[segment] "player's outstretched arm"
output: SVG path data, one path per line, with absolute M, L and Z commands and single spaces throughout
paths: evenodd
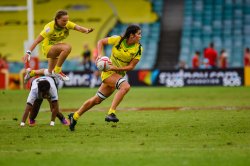
M 25 126 L 25 121 L 26 123 L 27 118 L 33 107 L 31 106 L 33 105 L 26 104 L 26 107 L 24 113 L 22 117 L 22 120 L 20 126 Z
M 52 101 L 51 103 L 52 107 L 51 109 L 52 113 L 51 117 L 51 121 L 50 125 L 53 126 L 54 126 L 55 119 L 59 111 L 59 107 L 57 99 L 56 101 Z
M 100 40 L 99 40 L 97 44 L 97 56 L 96 61 L 100 58 L 102 57 L 102 53 L 104 45 L 107 45 L 108 43 L 108 38 L 104 38 Z
M 77 25 L 76 25 L 74 29 L 80 32 L 85 33 L 87 34 L 92 32 L 94 29 L 92 28 L 87 28 Z
M 35 40 L 31 46 L 30 46 L 29 50 L 27 50 L 25 55 L 24 55 L 23 59 L 25 63 L 29 61 L 30 59 L 31 53 L 40 42 L 44 40 L 43 36 L 39 35 Z

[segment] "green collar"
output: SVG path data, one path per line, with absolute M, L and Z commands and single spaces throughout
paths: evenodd
M 54 20 L 54 28 L 56 31 L 60 31 L 64 29 L 65 28 L 58 27 L 55 22 Z

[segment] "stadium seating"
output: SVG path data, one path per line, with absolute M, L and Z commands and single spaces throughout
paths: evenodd
M 92 1 L 84 0 L 68 0 L 63 3 L 59 0 L 54 0 L 52 1 L 34 1 L 34 11 L 35 33 L 35 38 L 43 28 L 45 24 L 52 20 L 57 10 L 61 9 L 65 9 L 69 11 L 70 20 L 80 25 L 87 27 L 93 27 L 96 29 L 93 33 L 86 35 L 85 34 L 81 35 L 77 32 L 72 31 L 70 35 L 65 41 L 68 42 L 72 45 L 73 50 L 62 68 L 65 70 L 82 70 L 82 66 L 76 62 L 76 58 L 81 56 L 82 50 L 82 46 L 84 43 L 88 43 L 91 49 L 95 48 L 98 40 L 112 34 L 121 34 L 125 29 L 128 23 L 139 23 L 143 28 L 143 35 L 142 43 L 145 48 L 151 43 L 155 43 L 159 42 L 160 24 L 157 18 L 161 16 L 163 5 L 163 0 L 153 0 L 149 1 L 139 0 L 135 3 L 133 0 L 129 0 L 133 5 L 133 10 L 127 1 L 113 0 L 111 6 L 107 1 L 99 0 Z M 0 44 L 1 54 L 8 55 L 8 60 L 16 63 L 16 61 L 22 64 L 18 65 L 22 69 L 23 65 L 20 60 L 24 53 L 24 41 L 28 39 L 27 30 L 27 11 L 17 11 L 15 12 L 0 12 L 1 19 L 0 24 L 1 31 L 0 32 L 1 37 Z M 149 47 L 155 49 L 154 51 L 150 50 L 150 51 L 145 50 L 145 56 L 143 61 L 150 61 L 147 68 L 151 68 L 153 67 L 158 47 L 153 44 Z M 13 0 L 9 2 L 0 1 L 0 5 L 9 6 L 9 5 L 18 6 L 22 6 L 26 5 L 26 0 Z M 39 52 L 39 57 L 41 61 L 40 66 L 43 67 L 47 64 L 41 52 Z M 17 68 L 13 69 L 12 66 L 18 67 L 16 65 L 10 65 L 10 71 L 15 72 L 19 70 Z M 126 9 L 131 9 L 129 13 L 133 15 L 133 17 L 129 17 Z M 106 53 L 109 55 L 110 47 L 107 47 Z M 138 8 L 143 9 L 142 11 L 134 10 Z M 147 65 L 139 64 L 143 67 Z
M 229 67 L 241 67 L 243 64 L 243 51 L 245 47 L 250 47 L 250 42 L 249 38 L 250 30 L 250 1 L 248 0 L 185 0 L 185 6 L 183 28 L 181 43 L 180 60 L 183 60 L 187 62 L 190 67 L 191 65 L 191 58 L 196 50 L 203 52 L 203 49 L 208 46 L 209 42 L 214 42 L 216 50 L 219 52 L 225 48 L 229 55 Z

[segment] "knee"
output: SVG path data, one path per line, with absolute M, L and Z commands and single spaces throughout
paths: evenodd
M 126 94 L 130 89 L 130 84 L 126 83 L 124 83 L 120 88 L 120 90 L 124 91 Z
M 72 47 L 70 46 L 72 45 L 66 44 L 63 46 L 63 50 L 67 52 L 71 52 Z

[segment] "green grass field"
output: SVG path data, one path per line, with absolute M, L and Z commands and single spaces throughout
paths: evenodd
M 120 106 L 117 114 L 120 120 L 120 123 L 108 123 L 103 120 L 111 102 L 111 97 L 82 116 L 78 122 L 75 132 L 70 132 L 68 127 L 61 125 L 57 119 L 55 128 L 49 126 L 51 112 L 46 111 L 48 110 L 48 105 L 45 101 L 42 108 L 37 118 L 37 125 L 33 127 L 24 126 L 22 129 L 19 125 L 24 109 L 28 91 L 0 91 L 0 131 L 1 135 L 0 140 L 0 166 L 11 165 L 56 165 L 60 166 L 65 165 L 99 165 L 97 166 L 112 165 L 158 166 L 166 165 L 171 166 L 182 165 L 199 166 L 203 165 L 212 166 L 217 166 L 221 165 L 230 166 L 245 166 L 250 165 L 250 88 L 242 87 L 237 88 L 209 87 L 171 88 L 152 88 L 154 87 L 140 88 L 133 87 Z M 71 109 L 76 110 L 88 98 L 95 94 L 97 89 L 80 88 L 82 89 L 63 89 L 59 90 L 60 106 L 61 109 Z M 69 112 L 64 112 L 65 116 Z

